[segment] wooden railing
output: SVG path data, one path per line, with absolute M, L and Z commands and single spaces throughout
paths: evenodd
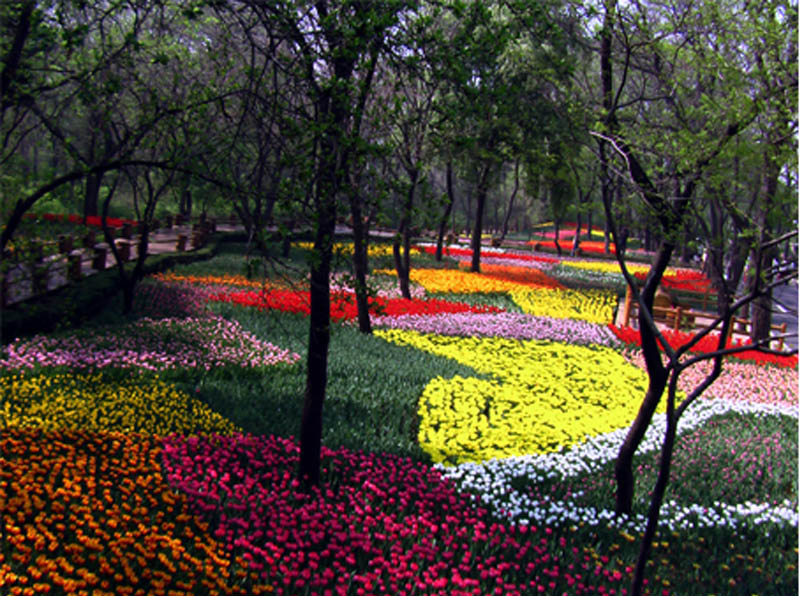
M 102 234 L 94 230 L 89 230 L 76 239 L 66 235 L 60 236 L 57 241 L 41 242 L 41 251 L 22 262 L 6 262 L 0 274 L 0 308 L 46 292 L 62 285 L 79 281 L 82 277 L 106 268 L 112 248 L 104 242 L 97 242 L 98 237 L 102 238 Z M 180 252 L 199 248 L 205 245 L 209 237 L 217 228 L 214 219 L 193 224 L 177 219 L 176 223 L 169 219 L 160 231 L 168 233 L 173 250 Z M 112 239 L 123 263 L 135 258 L 139 239 L 133 226 L 129 225 L 118 231 L 112 229 Z M 154 229 L 151 233 L 151 250 L 158 231 Z M 53 254 L 44 256 L 46 245 Z M 179 226 L 172 228 L 175 223 Z
M 654 305 L 652 312 L 654 321 L 665 324 L 669 328 L 675 331 L 685 329 L 689 331 L 707 326 L 697 323 L 702 319 L 714 321 L 718 314 L 679 306 L 672 306 Z M 736 333 L 749 335 L 753 323 L 750 319 L 742 317 L 733 317 L 728 332 L 729 339 Z M 622 321 L 625 326 L 629 326 L 631 321 L 635 316 L 638 305 L 632 298 L 632 292 L 628 286 L 623 312 Z M 784 347 L 784 335 L 788 326 L 785 322 L 781 324 L 771 324 L 771 331 L 777 331 L 779 336 L 776 340 L 778 344 L 777 349 L 781 351 Z

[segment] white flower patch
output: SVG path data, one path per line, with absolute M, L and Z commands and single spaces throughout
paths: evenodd
M 586 437 L 585 441 L 571 448 L 555 453 L 527 455 L 449 466 L 442 464 L 436 465 L 444 477 L 451 479 L 462 489 L 480 496 L 481 503 L 514 522 L 525 524 L 614 526 L 629 532 L 644 531 L 646 519 L 643 515 L 618 516 L 612 511 L 577 505 L 573 499 L 580 494 L 560 498 L 556 501 L 546 497 L 534 498 L 513 488 L 512 480 L 523 476 L 531 484 L 554 478 L 565 478 L 596 471 L 615 458 L 628 430 L 624 428 L 594 437 Z M 781 506 L 756 503 L 730 504 L 716 502 L 712 507 L 696 505 L 679 505 L 673 501 L 663 504 L 660 525 L 670 530 L 705 527 L 738 527 L 742 525 L 773 523 L 798 527 L 798 511 L 791 501 L 785 500 Z M 679 432 L 686 432 L 702 426 L 710 418 L 730 412 L 760 416 L 779 415 L 798 417 L 798 408 L 784 405 L 759 404 L 716 399 L 696 401 L 679 422 Z M 657 413 L 653 419 L 637 452 L 642 453 L 660 450 L 666 427 L 666 415 Z

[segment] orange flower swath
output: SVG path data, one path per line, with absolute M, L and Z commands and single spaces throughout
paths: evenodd
M 0 434 L 0 452 L 4 457 L 0 472 L 0 501 L 2 532 L 5 538 L 0 549 L 0 586 L 9 593 L 37 584 L 45 591 L 56 593 L 132 594 L 136 592 L 152 594 L 252 594 L 272 591 L 270 587 L 259 583 L 258 575 L 247 570 L 246 562 L 230 555 L 209 534 L 207 524 L 188 512 L 186 497 L 171 490 L 161 472 L 161 440 L 155 437 L 117 433 L 74 431 L 45 432 L 37 429 L 10 428 Z
M 508 292 L 525 286 L 517 282 L 488 276 L 481 273 L 475 273 L 454 269 L 411 269 L 410 274 L 411 280 L 425 288 L 428 293 L 489 293 Z M 379 274 L 396 275 L 396 271 L 387 269 L 375 271 Z
M 579 249 L 586 253 L 605 254 L 605 243 L 602 241 L 591 241 L 585 240 L 579 242 Z M 556 250 L 556 244 L 555 240 L 536 240 L 526 243 L 536 249 L 547 249 Z M 562 251 L 568 252 L 572 250 L 573 244 L 572 240 L 558 242 L 559 246 Z M 611 254 L 615 254 L 615 247 L 614 243 L 609 243 L 609 250 Z
M 556 250 L 556 244 L 555 240 L 534 240 L 526 243 L 534 248 L 534 250 L 541 249 L 549 249 Z M 560 240 L 558 244 L 562 251 L 571 251 L 573 243 L 571 240 L 567 241 L 562 241 Z
M 605 254 L 605 243 L 602 241 L 598 241 L 584 240 L 579 242 L 579 248 L 584 252 L 599 254 Z M 615 254 L 615 247 L 614 243 L 609 242 L 609 250 L 611 254 Z
M 178 275 L 170 272 L 151 275 L 152 277 L 162 282 L 181 283 L 208 285 L 219 285 L 243 287 L 264 288 L 283 288 L 288 287 L 288 284 L 279 282 L 275 280 L 252 280 L 240 275 L 204 275 L 200 276 L 190 275 Z
M 538 269 L 534 267 L 492 264 L 481 264 L 481 271 L 480 275 L 490 278 L 531 287 L 562 288 L 565 287 L 556 280 L 548 276 Z M 462 261 L 458 264 L 461 268 L 468 269 L 472 263 L 466 261 Z

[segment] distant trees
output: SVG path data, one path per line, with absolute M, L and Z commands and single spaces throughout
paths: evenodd
M 530 147 L 550 141 L 557 135 L 559 114 L 555 104 L 555 88 L 570 70 L 571 56 L 567 49 L 567 39 L 555 24 L 559 5 L 477 1 L 449 4 L 450 13 L 443 20 L 443 28 L 433 68 L 436 77 L 444 81 L 445 87 L 440 108 L 452 122 L 454 152 L 462 156 L 470 166 L 476 199 L 471 244 L 472 254 L 471 271 L 480 271 L 481 239 L 489 190 L 496 183 L 503 164 L 527 153 Z
M 2 209 L 5 226 L 0 237 L 0 249 L 5 250 L 23 217 L 38 201 L 66 185 L 85 182 L 84 214 L 97 214 L 102 180 L 107 173 L 131 166 L 167 168 L 174 167 L 167 153 L 139 152 L 161 137 L 163 129 L 174 125 L 174 117 L 208 103 L 207 87 L 191 85 L 190 53 L 186 45 L 195 31 L 175 4 L 120 2 L 112 8 L 100 4 L 63 2 L 48 8 L 32 1 L 2 4 L 3 40 L 11 39 L 13 43 L 0 45 L 4 67 L 2 94 L 4 191 Z M 20 151 L 33 138 L 39 151 L 35 159 L 46 161 L 47 167 L 24 168 Z

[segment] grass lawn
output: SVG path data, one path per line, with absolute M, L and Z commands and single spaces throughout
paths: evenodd
M 301 492 L 294 476 L 300 453 L 296 441 L 303 404 L 307 334 L 306 247 L 293 246 L 290 260 L 245 278 L 244 246 L 226 244 L 213 260 L 181 267 L 142 282 L 132 317 L 109 308 L 84 327 L 12 342 L 0 351 L 0 592 L 6 594 L 69 593 L 102 594 L 625 594 L 630 584 L 658 459 L 663 417 L 658 414 L 636 458 L 635 514 L 625 518 L 613 516 L 615 452 L 643 397 L 646 380 L 641 354 L 626 335 L 609 327 L 620 285 L 617 273 L 584 257 L 578 267 L 524 253 L 484 252 L 487 265 L 482 275 L 466 273 L 454 255 L 445 268 L 422 249 L 413 254 L 414 299 L 400 300 L 387 248 L 378 246 L 371 253 L 375 332 L 369 337 L 357 331 L 346 269 L 348 245 L 340 244 L 334 285 L 328 389 L 324 410 L 322 484 L 312 495 Z M 719 379 L 683 417 L 661 527 L 647 575 L 648 594 L 796 594 L 798 590 L 798 360 L 730 359 Z M 684 391 L 704 373 L 697 367 L 684 374 Z

